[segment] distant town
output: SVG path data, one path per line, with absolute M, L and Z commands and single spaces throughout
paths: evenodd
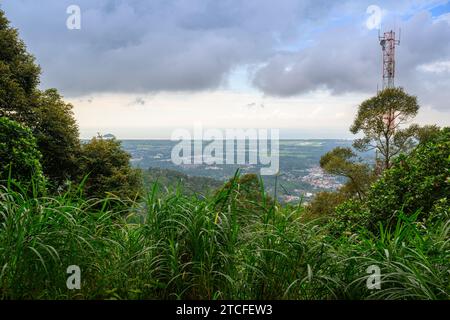
M 280 171 L 278 177 L 264 177 L 265 184 L 267 192 L 273 194 L 275 190 L 275 179 L 279 186 L 276 191 L 278 199 L 285 203 L 309 202 L 316 193 L 322 191 L 330 191 L 338 189 L 345 181 L 341 178 L 324 173 L 318 164 L 321 156 L 336 146 L 349 146 L 352 141 L 344 140 L 282 140 L 280 144 Z M 132 165 L 143 169 L 156 168 L 173 170 L 194 177 L 208 177 L 222 182 L 231 178 L 238 169 L 243 173 L 259 173 L 259 166 L 247 164 L 243 165 L 218 165 L 194 164 L 174 165 L 171 160 L 171 152 L 174 142 L 165 140 L 122 140 L 123 148 L 130 153 L 132 157 L 131 161 Z

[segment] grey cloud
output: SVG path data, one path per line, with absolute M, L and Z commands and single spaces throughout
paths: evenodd
M 297 27 L 305 14 L 306 8 L 317 7 L 316 12 L 325 12 L 326 8 L 321 1 L 280 0 L 276 5 L 271 0 L 250 0 L 246 1 L 226 0 L 199 0 L 181 1 L 171 0 L 135 1 L 115 0 L 43 0 L 38 2 L 33 0 L 4 0 L 3 7 L 14 26 L 18 27 L 29 48 L 36 56 L 43 69 L 43 86 L 59 87 L 65 95 L 78 95 L 96 92 L 147 92 L 169 90 L 203 90 L 215 88 L 223 84 L 230 71 L 237 66 L 267 59 L 279 41 L 288 41 L 295 38 L 299 31 Z M 81 30 L 68 30 L 65 25 L 67 17 L 66 7 L 74 3 L 80 6 L 82 14 Z
M 381 84 L 381 49 L 378 43 L 376 31 L 369 32 L 362 26 L 352 26 L 334 29 L 322 35 L 312 47 L 293 53 L 281 53 L 269 59 L 268 63 L 255 73 L 254 84 L 266 94 L 280 96 L 290 96 L 320 89 L 327 89 L 336 94 L 348 92 L 375 92 L 377 84 Z M 439 109 L 450 109 L 450 85 L 448 73 L 432 74 L 421 71 L 419 66 L 441 60 L 450 60 L 450 25 L 444 21 L 435 23 L 428 13 L 423 12 L 414 16 L 401 26 L 403 31 L 401 44 L 397 51 L 397 71 L 396 84 L 403 87 L 409 92 L 418 95 L 422 103 L 431 105 Z
M 372 1 L 272 0 L 128 0 L 3 0 L 1 6 L 43 68 L 42 87 L 57 87 L 67 96 L 89 95 L 100 92 L 120 92 L 140 94 L 163 91 L 193 91 L 214 89 L 224 84 L 233 69 L 239 66 L 265 64 L 254 75 L 254 85 L 269 95 L 290 96 L 326 87 L 336 94 L 356 91 L 373 92 L 380 81 L 380 51 L 375 32 L 368 32 L 364 27 L 365 11 Z M 403 29 L 404 40 L 399 50 L 398 83 L 418 94 L 425 103 L 440 105 L 449 100 L 448 74 L 435 75 L 416 69 L 422 64 L 449 57 L 449 26 L 445 24 L 433 24 L 429 16 L 418 15 L 407 22 Z M 378 6 L 392 11 L 409 12 L 438 0 L 414 1 L 414 9 L 409 0 L 397 1 L 377 1 Z M 66 8 L 72 4 L 80 5 L 82 12 L 82 30 L 67 30 L 66 25 Z M 280 48 L 298 48 L 287 52 Z M 345 22 L 336 24 L 335 17 Z

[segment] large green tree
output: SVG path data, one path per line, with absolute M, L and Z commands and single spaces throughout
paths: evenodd
M 79 178 L 81 182 L 85 178 L 84 192 L 87 197 L 101 199 L 110 194 L 122 199 L 134 199 L 140 194 L 142 186 L 142 179 L 139 171 L 130 167 L 130 155 L 121 148 L 121 143 L 115 139 L 105 139 L 101 136 L 92 138 L 89 142 L 82 145 L 81 156 L 79 162 L 80 170 L 81 174 Z
M 25 44 L 19 38 L 17 30 L 10 27 L 9 22 L 5 17 L 4 12 L 0 10 L 0 116 L 6 116 L 30 128 L 37 139 L 37 143 L 42 156 L 43 171 L 51 180 L 52 184 L 56 187 L 60 186 L 65 180 L 73 178 L 76 174 L 76 168 L 74 159 L 79 151 L 78 129 L 71 111 L 72 106 L 64 102 L 55 89 L 44 91 L 38 89 L 40 73 L 40 68 L 35 62 L 34 57 L 27 52 Z
M 388 88 L 381 91 L 375 96 L 363 102 L 360 106 L 356 117 L 353 124 L 350 129 L 353 134 L 363 133 L 363 137 L 354 141 L 354 148 L 360 151 L 376 150 L 381 158 L 382 169 L 386 169 L 390 167 L 394 157 L 401 153 L 410 150 L 414 145 L 417 128 L 416 126 L 404 127 L 418 113 L 419 107 L 416 97 L 409 95 L 401 88 Z
M 36 88 L 39 83 L 40 68 L 36 64 L 33 56 L 27 53 L 25 44 L 19 38 L 17 30 L 10 27 L 9 22 L 6 18 L 3 11 L 0 9 L 0 116 L 7 116 L 12 119 L 21 122 L 29 122 L 33 117 L 33 113 L 32 106 L 34 103 Z
M 64 102 L 56 89 L 50 89 L 40 93 L 37 101 L 35 110 L 36 122 L 31 124 L 35 135 L 37 139 L 39 148 L 43 155 L 42 163 L 44 172 L 48 176 L 55 186 L 60 186 L 67 180 L 71 180 L 75 178 L 78 173 L 77 159 L 80 154 L 80 145 L 78 128 L 72 112 L 72 105 Z

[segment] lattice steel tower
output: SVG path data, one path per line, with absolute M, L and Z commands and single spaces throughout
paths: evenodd
M 384 32 L 383 38 L 379 35 L 380 44 L 382 48 L 383 64 L 383 89 L 388 88 L 394 88 L 395 68 L 395 47 L 400 44 L 400 40 L 397 40 L 396 37 L 395 32 L 391 30 L 388 32 Z

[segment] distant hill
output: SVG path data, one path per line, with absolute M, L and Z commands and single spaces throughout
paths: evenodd
M 142 171 L 143 173 L 144 184 L 147 189 L 157 181 L 165 188 L 174 190 L 179 186 L 183 194 L 188 195 L 209 195 L 223 185 L 225 183 L 222 181 L 207 177 L 191 176 L 174 170 L 158 168 L 151 168 Z
M 103 134 L 103 139 L 114 139 L 116 138 L 113 134 L 109 133 L 104 135 Z

